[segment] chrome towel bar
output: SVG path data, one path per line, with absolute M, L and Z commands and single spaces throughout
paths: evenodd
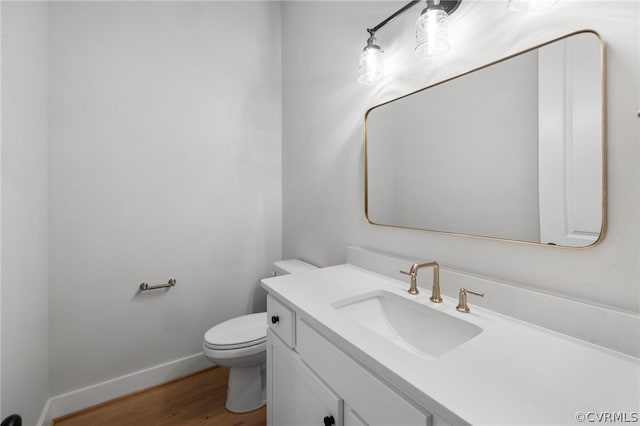
M 176 285 L 176 279 L 172 278 L 165 284 L 157 285 L 150 285 L 146 282 L 141 283 L 139 287 L 141 291 L 151 290 L 172 287 Z

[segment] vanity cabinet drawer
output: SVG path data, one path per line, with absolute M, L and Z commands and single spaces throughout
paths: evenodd
M 338 394 L 348 403 L 349 410 L 345 413 L 345 424 L 352 424 L 374 426 L 388 426 L 419 425 L 428 426 L 432 425 L 432 415 L 425 410 L 417 407 L 405 399 L 374 376 L 362 366 L 324 338 L 303 321 L 297 321 L 297 349 L 302 360 Z
M 289 348 L 295 348 L 295 313 L 284 305 L 269 295 L 267 297 L 267 319 L 269 327 L 274 333 L 284 341 Z

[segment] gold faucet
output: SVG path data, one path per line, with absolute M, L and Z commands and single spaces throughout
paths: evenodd
M 416 263 L 412 265 L 409 272 L 401 271 L 400 272 L 407 275 L 410 275 L 411 279 L 410 284 L 409 294 L 416 295 L 419 293 L 417 286 L 417 276 L 418 270 L 424 267 L 433 267 L 433 282 L 432 295 L 429 300 L 435 303 L 441 303 L 442 301 L 439 282 L 439 264 L 435 261 L 430 261 L 428 262 L 420 263 Z

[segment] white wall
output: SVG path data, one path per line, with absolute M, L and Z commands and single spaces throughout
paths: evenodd
M 345 246 L 350 244 L 373 248 L 413 258 L 434 259 L 449 267 L 519 283 L 523 286 L 636 313 L 640 310 L 638 175 L 638 144 L 640 129 L 637 122 L 639 83 L 639 5 L 637 1 L 590 2 L 563 0 L 545 14 L 524 16 L 507 14 L 504 1 L 464 1 L 452 17 L 450 32 L 452 48 L 446 56 L 424 63 L 412 58 L 413 25 L 419 12 L 407 13 L 380 31 L 376 36 L 387 55 L 389 76 L 377 87 L 362 86 L 356 82 L 358 57 L 367 40 L 366 28 L 377 24 L 405 2 L 283 2 L 283 218 L 283 249 L 285 257 L 300 257 L 323 266 L 345 262 Z M 599 31 L 607 44 L 608 136 L 608 230 L 604 241 L 594 248 L 580 250 L 528 245 L 374 226 L 366 223 L 363 212 L 363 165 L 362 140 L 364 112 L 372 106 L 572 31 L 587 28 Z M 322 45 L 310 55 L 309 46 Z
M 47 182 L 47 5 L 42 2 L 2 2 L 2 189 L 2 278 L 2 357 L 2 416 L 20 412 L 25 425 L 34 425 L 48 397 L 48 329 Z
M 224 319 L 265 308 L 264 294 L 258 288 L 259 279 L 269 274 L 271 262 L 281 258 L 281 114 L 280 3 L 269 2 L 51 2 L 49 26 L 50 80 L 50 176 L 50 352 L 51 390 L 54 395 L 199 352 L 205 330 Z M 178 280 L 175 289 L 136 294 L 140 282 L 163 283 L 173 276 Z

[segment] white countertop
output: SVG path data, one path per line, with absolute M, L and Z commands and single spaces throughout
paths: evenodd
M 417 297 L 407 294 L 408 284 L 349 265 L 340 265 L 297 274 L 281 276 L 262 280 L 262 285 L 269 293 L 287 303 L 320 332 L 434 414 L 453 424 L 464 422 L 475 425 L 578 424 L 575 417 L 582 413 L 593 419 L 600 413 L 621 413 L 623 421 L 637 418 L 640 408 L 640 360 L 636 358 L 573 338 L 474 306 L 473 299 L 469 297 L 470 313 L 456 312 L 457 301 L 445 296 L 442 304 L 429 302 L 430 291 L 422 291 Z M 334 309 L 331 304 L 345 298 L 380 289 L 397 294 L 481 327 L 484 331 L 469 341 L 437 358 L 428 360 L 389 344 L 386 340 Z

